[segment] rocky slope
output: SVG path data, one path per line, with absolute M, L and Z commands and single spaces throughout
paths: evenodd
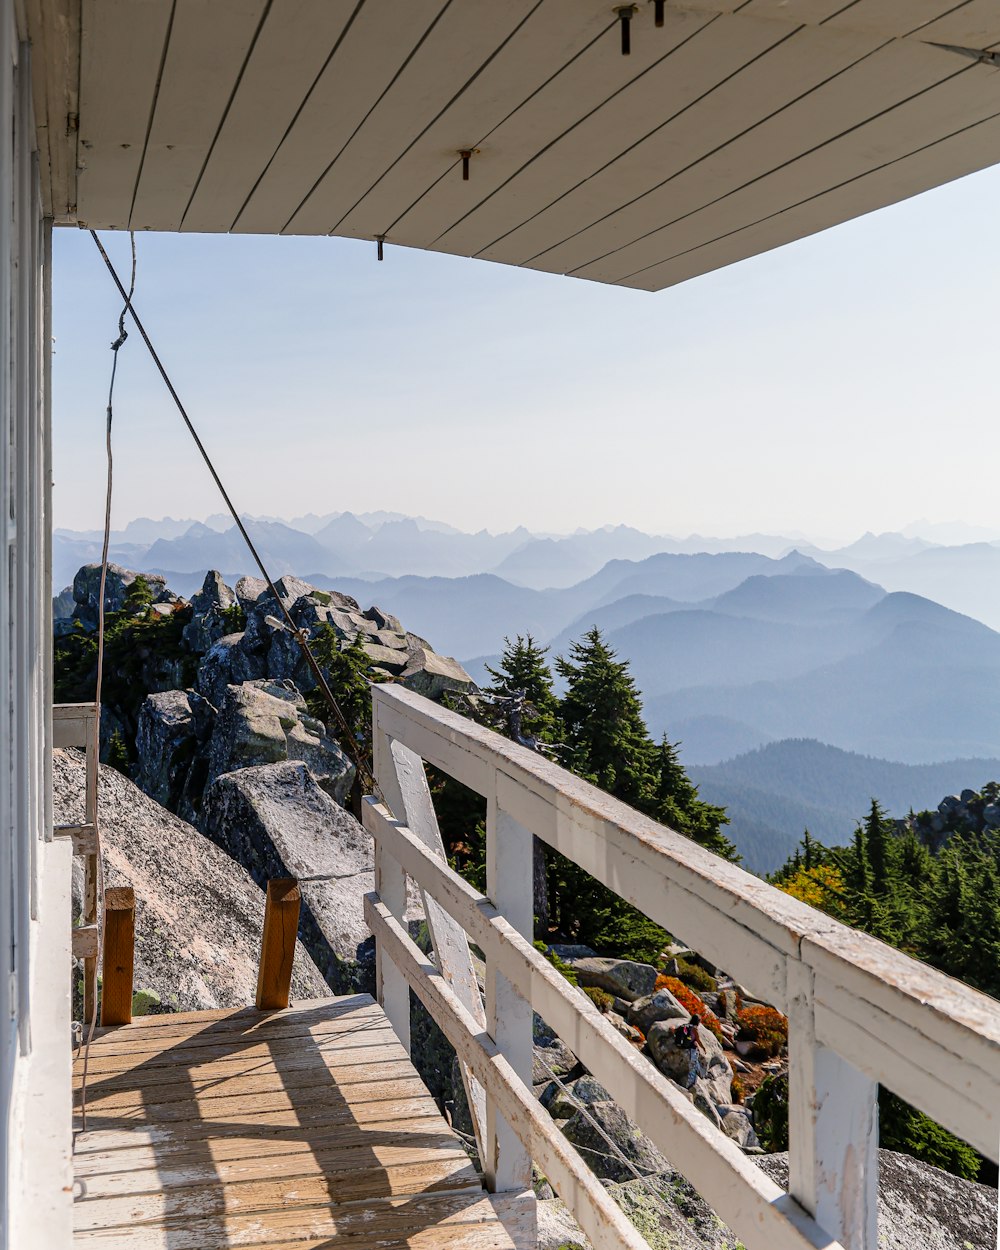
M 264 909 L 264 894 L 245 869 L 203 835 L 144 795 L 130 780 L 112 768 L 101 767 L 99 813 L 107 886 L 131 885 L 136 892 L 135 989 L 172 1010 L 182 1011 L 245 1006 L 254 1002 Z M 81 821 L 85 778 L 84 754 L 74 749 L 53 752 L 54 820 L 60 824 Z M 293 967 L 292 996 L 301 999 L 326 996 L 330 991 L 312 959 L 299 941 Z M 82 890 L 79 870 L 74 892 L 78 901 Z

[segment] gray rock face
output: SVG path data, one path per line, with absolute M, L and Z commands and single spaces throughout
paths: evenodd
M 96 628 L 98 622 L 101 570 L 100 563 L 81 566 L 74 579 L 73 596 L 76 606 L 72 615 L 88 629 Z M 129 589 L 140 574 L 109 562 L 105 587 L 105 612 L 120 611 L 125 605 Z M 166 594 L 166 581 L 161 575 L 143 574 L 152 591 L 154 603 Z
M 217 709 L 222 706 L 228 686 L 246 681 L 261 679 L 265 676 L 266 668 L 265 658 L 243 647 L 243 633 L 224 636 L 212 646 L 201 662 L 194 687 Z
M 191 600 L 192 618 L 183 630 L 183 639 L 189 649 L 199 654 L 204 654 L 228 632 L 224 613 L 237 603 L 234 591 L 227 586 L 218 572 L 211 570 L 206 575 L 202 588 Z
M 343 802 L 353 781 L 354 767 L 337 743 L 327 736 L 324 724 L 309 715 L 302 695 L 291 682 L 264 679 L 228 686 L 208 748 L 208 786 L 223 774 L 239 769 L 288 760 L 298 760 L 306 764 L 317 782 L 338 802 Z
M 879 1250 L 988 1250 L 997 1244 L 997 1190 L 964 1180 L 905 1155 L 880 1148 L 879 1153 Z M 754 1161 L 782 1187 L 788 1188 L 788 1154 L 759 1155 Z
M 654 1023 L 666 1020 L 687 1020 L 690 1014 L 679 1002 L 671 992 L 664 987 L 650 995 L 637 999 L 631 1003 L 627 1017 L 630 1023 L 647 1034 Z
M 140 711 L 136 738 L 137 762 L 134 780 L 145 793 L 163 806 L 176 810 L 180 802 L 197 744 L 194 718 L 189 698 L 186 692 L 175 690 L 148 695 Z
M 103 766 L 100 773 L 99 810 L 107 886 L 131 885 L 136 892 L 135 990 L 153 991 L 166 1007 L 179 1011 L 249 1006 L 254 1003 L 264 908 L 264 894 L 245 869 L 191 826 L 156 804 L 119 772 Z M 84 753 L 74 750 L 53 751 L 53 794 L 56 823 L 72 823 L 80 819 L 85 780 Z M 291 992 L 296 999 L 323 997 L 330 991 L 301 943 L 296 948 Z M 78 898 L 82 890 L 82 878 L 74 884 Z
M 602 957 L 588 957 L 570 961 L 581 986 L 599 988 L 630 1002 L 652 994 L 655 986 L 657 971 L 653 966 L 626 960 Z
M 744 1149 L 753 1149 L 760 1146 L 753 1125 L 752 1118 L 748 1109 L 741 1105 L 733 1104 L 728 1107 L 722 1105 L 718 1109 L 722 1123 L 722 1131 Z
M 370 947 L 370 936 L 363 914 L 363 895 L 374 888 L 373 849 L 371 837 L 316 781 L 302 762 L 287 761 L 240 769 L 220 776 L 206 793 L 202 825 L 209 837 L 247 868 L 255 880 L 263 884 L 269 877 L 299 877 L 303 901 L 299 935 L 335 993 L 349 992 L 368 982 L 357 964 Z
M 625 1163 L 612 1152 L 605 1139 L 591 1121 L 595 1121 L 629 1162 L 641 1173 L 668 1171 L 669 1167 L 667 1160 L 630 1120 L 615 1102 L 592 1102 L 587 1109 L 587 1117 L 578 1109 L 563 1127 L 563 1132 L 571 1144 L 584 1151 L 585 1158 L 600 1178 L 615 1181 L 625 1181 L 633 1178 L 633 1173 Z
M 554 1119 L 568 1119 L 577 1112 L 579 1103 L 589 1107 L 597 1103 L 605 1103 L 613 1101 L 607 1090 L 590 1075 L 579 1078 L 565 1086 L 569 1094 L 553 1081 L 549 1084 L 538 1099 Z
M 475 683 L 458 662 L 422 648 L 416 648 L 408 653 L 408 662 L 399 679 L 405 687 L 432 699 L 438 699 L 447 691 L 462 691 L 471 689 Z

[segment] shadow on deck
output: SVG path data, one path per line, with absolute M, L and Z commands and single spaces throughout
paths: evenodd
M 519 1198 L 488 1196 L 454 1132 L 445 1123 L 378 1005 L 367 994 L 310 1002 L 270 1014 L 248 1009 L 147 1017 L 123 1027 L 98 1030 L 91 1048 L 87 1086 L 87 1131 L 75 1135 L 75 1245 L 110 1250 L 199 1250 L 244 1246 L 306 1250 L 343 1244 L 356 1250 L 446 1246 L 453 1250 L 525 1250 Z M 83 1051 L 74 1064 L 75 1098 L 79 1105 Z

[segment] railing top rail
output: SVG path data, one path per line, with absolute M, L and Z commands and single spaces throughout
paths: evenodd
M 894 1059 L 902 1040 L 915 1057 L 912 1074 L 903 1073 L 895 1089 L 905 1097 L 930 1070 L 954 1070 L 953 1097 L 976 1103 L 986 1094 L 991 1100 L 980 1114 L 995 1118 L 1000 1102 L 1000 1010 L 996 1001 L 866 935 L 837 922 L 614 799 L 537 754 L 400 686 L 388 685 L 374 688 L 374 713 L 380 731 L 414 749 L 425 761 L 497 802 L 537 836 L 575 860 L 617 892 L 750 985 L 762 986 L 762 996 L 787 1012 L 794 992 L 786 974 L 791 963 L 806 968 L 818 1001 L 836 1002 L 843 1014 L 829 1026 L 850 1032 L 857 1065 L 880 1081 L 906 1067 Z M 947 1122 L 943 1100 L 923 1109 Z M 996 1154 L 996 1141 L 978 1147 Z

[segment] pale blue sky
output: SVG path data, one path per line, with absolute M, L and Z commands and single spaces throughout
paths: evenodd
M 373 244 L 327 239 L 141 235 L 135 302 L 241 511 L 277 515 L 384 508 L 436 517 L 464 528 L 527 526 L 552 532 L 623 522 L 657 533 L 803 532 L 818 538 L 853 538 L 866 529 L 896 529 L 921 516 L 1000 528 L 995 471 L 1000 442 L 996 369 L 1000 316 L 999 167 L 881 212 L 656 295 L 389 246 L 379 266 Z M 54 322 L 55 524 L 96 529 L 103 513 L 103 412 L 119 301 L 90 237 L 63 229 L 55 237 Z M 219 510 L 219 500 L 135 333 L 122 351 L 116 405 L 116 527 L 137 515 L 203 516 Z M 124 274 L 128 239 L 109 234 L 106 244 Z

